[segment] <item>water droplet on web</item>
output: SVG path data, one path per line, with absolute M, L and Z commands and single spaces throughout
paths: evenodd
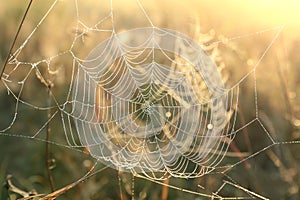
M 207 129 L 212 130 L 213 128 L 213 124 L 208 124 L 207 127 Z
M 167 113 L 165 114 L 167 118 L 171 117 L 172 113 L 171 115 L 171 112 L 167 111 L 169 112 L 165 112 Z

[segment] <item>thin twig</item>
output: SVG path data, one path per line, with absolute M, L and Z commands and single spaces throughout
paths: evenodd
M 163 200 L 167 200 L 168 198 L 168 192 L 169 178 L 165 179 L 163 183 L 164 183 L 162 186 L 162 194 L 161 199 Z
M 119 187 L 120 199 L 123 200 L 123 194 L 121 180 L 121 172 L 119 168 L 118 171 L 118 183 Z
M 6 180 L 7 187 L 8 191 L 12 192 L 19 195 L 23 197 L 22 199 L 31 199 L 35 197 L 37 196 L 35 195 L 39 195 L 34 191 L 30 191 L 28 192 L 23 190 L 19 188 L 13 184 L 11 178 L 12 180 L 12 175 L 7 175 Z
M 241 120 L 241 126 L 246 128 L 241 129 L 243 130 L 242 131 L 244 138 L 248 151 L 249 152 L 251 152 L 252 154 L 253 151 L 251 143 L 249 136 L 249 133 L 247 127 L 245 127 L 246 123 L 246 122 L 243 111 L 241 106 L 240 105 L 238 109 L 240 110 L 238 111 L 240 122 Z
M 231 149 L 237 154 L 240 161 L 244 161 L 243 163 L 245 168 L 248 170 L 251 168 L 250 164 L 245 159 L 238 147 L 237 147 L 233 141 L 229 144 L 230 148 Z
M 279 64 L 275 64 L 277 71 L 279 77 L 280 85 L 283 91 L 283 95 L 285 100 L 284 102 L 285 102 L 288 114 L 288 119 L 290 120 L 294 117 L 294 113 L 293 106 L 291 104 L 290 99 L 288 93 L 288 89 L 287 82 L 285 78 L 281 69 L 280 64 L 280 60 L 278 57 L 278 62 Z
M 86 176 L 84 176 L 84 177 L 73 183 L 66 186 L 51 193 L 40 199 L 43 200 L 53 200 L 57 198 L 57 197 L 61 195 L 78 185 L 86 180 Z
M 51 110 L 52 109 L 49 109 L 47 118 L 48 118 L 46 134 L 46 166 L 47 174 L 49 182 L 51 192 L 54 192 L 54 181 L 53 177 L 51 173 L 51 169 L 52 159 L 50 157 L 50 143 L 48 142 L 50 139 L 51 130 L 50 121 L 52 115 Z M 47 89 L 49 97 L 48 100 L 48 106 L 51 107 L 51 83 L 48 81 L 49 82 L 48 85 Z
M 1 79 L 7 64 L 11 55 L 11 53 L 17 39 L 21 29 L 26 17 L 30 7 L 31 7 L 31 5 L 33 1 L 34 0 L 30 0 L 30 1 L 24 14 L 18 28 L 12 44 L 10 48 L 9 52 L 4 63 L 0 76 L 0 81 Z
M 81 183 L 82 183 L 92 176 L 96 174 L 96 172 L 94 173 L 91 172 L 95 169 L 95 168 L 97 164 L 97 161 L 90 170 L 82 177 L 78 180 L 66 186 L 51 193 L 46 195 L 45 197 L 39 199 L 42 200 L 53 200 L 57 198 L 59 196 L 79 185 Z M 106 167 L 105 167 L 98 171 L 97 170 L 97 173 L 106 169 L 108 168 Z
M 136 175 L 132 174 L 132 178 L 131 191 L 132 199 L 130 200 L 135 200 L 135 176 Z
M 252 198 L 252 200 L 254 196 L 255 197 L 259 199 L 265 200 L 269 200 L 269 199 L 263 196 L 251 191 L 250 190 L 243 187 L 234 183 L 228 182 L 230 181 L 225 181 L 223 182 L 227 184 L 235 187 L 253 196 Z
M 294 172 L 286 167 L 285 166 L 275 153 L 271 150 L 267 150 L 269 151 L 266 151 L 267 156 L 271 159 L 274 164 L 279 170 L 281 178 L 284 182 L 288 183 L 289 185 L 288 193 L 291 195 L 295 194 L 299 192 L 299 186 L 298 186 L 296 181 L 295 180 L 297 176 L 293 173 L 296 173 L 296 171 Z

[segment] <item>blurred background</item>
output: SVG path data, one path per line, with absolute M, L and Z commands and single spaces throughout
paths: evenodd
M 224 197 L 250 196 L 241 187 L 270 199 L 300 199 L 300 144 L 291 142 L 300 140 L 300 13 L 300 1 L 265 0 L 239 1 L 233 0 L 221 1 L 213 0 L 161 1 L 140 0 L 143 7 L 155 26 L 175 30 L 185 34 L 201 43 L 218 65 L 228 89 L 239 83 L 240 89 L 236 127 L 237 135 L 229 150 L 234 156 L 228 156 L 223 160 L 222 165 L 233 164 L 250 155 L 254 156 L 233 167 L 225 175 L 214 173 L 195 179 L 187 180 L 171 178 L 169 184 L 176 186 L 179 190 L 164 187 L 148 180 L 135 178 L 135 199 L 207 199 L 203 197 L 185 192 L 180 189 L 210 194 L 217 191 L 225 181 L 235 182 L 238 187 L 227 184 L 219 193 Z M 55 190 L 81 178 L 91 167 L 95 161 L 86 153 L 65 147 L 66 143 L 61 118 L 58 113 L 50 120 L 49 127 L 44 126 L 50 116 L 57 111 L 56 105 L 66 102 L 72 71 L 73 57 L 65 52 L 72 46 L 72 51 L 77 58 L 84 59 L 94 46 L 110 36 L 112 25 L 110 18 L 106 18 L 110 13 L 110 2 L 93 0 L 77 1 L 59 0 L 51 10 L 52 1 L 34 1 L 13 49 L 17 62 L 11 62 L 7 65 L 0 87 L 0 182 L 5 185 L 7 175 L 11 173 L 13 183 L 19 188 L 25 191 L 35 191 L 41 194 L 48 194 L 50 190 L 46 167 L 46 132 L 50 129 L 50 164 Z M 57 199 L 121 199 L 131 199 L 132 176 L 125 173 L 120 174 L 112 168 L 99 172 L 75 188 L 68 191 Z M 29 1 L 10 0 L 2 2 L 0 8 L 0 69 L 2 69 L 19 24 Z M 114 26 L 117 32 L 151 25 L 135 0 L 114 0 L 113 4 Z M 5 187 L 0 187 L 0 195 L 1 199 L 15 199 L 20 196 L 10 191 Z M 263 126 L 256 121 L 245 128 L 241 128 L 256 118 L 256 111 Z M 277 142 L 288 143 L 271 146 L 269 135 Z M 99 32 L 88 29 L 101 21 L 96 27 L 104 31 Z M 39 72 L 32 70 L 32 63 L 38 63 Z M 74 41 L 75 32 L 82 32 L 81 37 Z M 256 73 L 246 76 L 257 65 Z M 258 104 L 255 103 L 255 91 L 257 91 Z M 53 93 L 49 98 L 49 86 Z M 99 169 L 105 167 L 99 163 Z M 20 49 L 25 40 L 26 45 Z M 9 80 L 5 79 L 9 73 Z

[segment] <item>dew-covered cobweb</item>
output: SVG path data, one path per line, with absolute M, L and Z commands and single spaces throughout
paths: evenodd
M 139 181 L 161 187 L 163 192 L 167 190 L 178 191 L 177 195 L 192 199 L 268 199 L 272 197 L 267 187 L 257 185 L 265 183 L 257 180 L 264 171 L 257 170 L 264 159 L 268 159 L 265 168 L 272 168 L 267 182 L 284 175 L 280 180 L 285 183 L 287 194 L 294 197 L 299 193 L 298 183 L 293 176 L 299 176 L 299 159 L 292 162 L 285 156 L 293 156 L 299 147 L 297 137 L 281 137 L 279 132 L 284 130 L 275 130 L 276 118 L 268 115 L 264 108 L 273 109 L 261 100 L 270 97 L 266 94 L 273 83 L 268 81 L 268 66 L 263 66 L 269 55 L 272 57 L 272 49 L 282 47 L 277 44 L 285 28 L 283 25 L 258 30 L 230 37 L 220 36 L 216 39 L 214 32 L 200 33 L 198 22 L 193 24 L 192 30 L 178 20 L 178 26 L 166 25 L 163 21 L 163 12 L 158 19 L 158 11 L 153 14 L 147 10 L 148 3 L 141 1 L 130 1 L 131 8 L 122 8 L 127 2 L 110 1 L 99 3 L 91 1 L 60 1 L 56 0 L 44 4 L 33 1 L 31 10 L 39 10 L 37 15 L 30 10 L 14 46 L 11 51 L 1 79 L 1 99 L 4 105 L 1 118 L 0 135 L 3 142 L 15 137 L 21 146 L 23 141 L 29 140 L 31 145 L 38 144 L 46 145 L 47 149 L 60 148 L 56 155 L 51 155 L 50 159 L 55 159 L 67 165 L 79 164 L 72 167 L 78 169 L 77 180 L 84 180 L 87 186 L 94 176 L 105 176 L 104 170 L 116 171 L 119 187 L 118 195 L 122 200 L 127 190 L 132 199 L 151 198 L 151 189 L 135 188 L 133 183 Z M 262 36 L 263 40 L 253 52 L 242 49 L 253 40 Z M 71 161 L 62 152 L 78 153 L 77 158 L 84 159 L 83 165 Z M 285 86 L 277 90 L 281 94 L 285 94 L 286 85 L 280 75 L 280 84 Z M 300 126 L 296 114 L 290 120 L 295 128 Z M 132 174 L 132 182 L 128 184 L 125 174 Z M 237 67 L 229 66 L 234 62 Z M 286 103 L 287 107 L 292 107 L 290 103 Z M 104 184 L 100 181 L 93 184 Z M 263 179 L 269 176 L 264 174 Z

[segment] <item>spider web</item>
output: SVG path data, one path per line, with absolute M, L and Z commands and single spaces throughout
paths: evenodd
M 41 9 L 39 18 L 30 13 L 26 22 L 31 20 L 34 25 L 19 37 L 17 47 L 11 54 L 1 81 L 1 94 L 10 106 L 9 116 L 3 116 L 0 133 L 4 140 L 10 137 L 27 139 L 57 146 L 66 151 L 79 152 L 81 156 L 90 155 L 100 169 L 91 174 L 98 174 L 107 167 L 117 169 L 121 174 L 128 172 L 137 178 L 165 186 L 193 196 L 212 198 L 237 199 L 268 199 L 264 192 L 254 189 L 244 184 L 244 180 L 237 176 L 238 173 L 251 173 L 260 156 L 267 155 L 278 170 L 287 172 L 282 162 L 272 149 L 281 147 L 287 145 L 298 144 L 298 141 L 282 140 L 277 138 L 270 118 L 259 107 L 259 86 L 264 83 L 258 79 L 262 63 L 277 41 L 284 27 L 282 26 L 235 37 L 212 40 L 209 34 L 192 39 L 179 31 L 162 27 L 154 22 L 140 1 L 133 1 L 135 11 L 143 19 L 134 23 L 121 23 L 117 17 L 120 9 L 116 2 L 108 1 L 91 10 L 92 2 L 62 2 L 57 0 L 42 6 L 37 3 L 33 5 Z M 251 64 L 252 60 L 246 60 L 251 67 L 239 77 L 234 77 L 230 68 L 218 59 L 217 46 L 226 45 L 235 53 L 234 42 L 259 36 L 265 34 L 272 35 L 262 46 L 255 63 Z M 298 191 L 297 183 L 293 179 L 287 182 L 291 188 Z M 248 119 L 243 118 L 243 109 L 248 110 Z M 193 189 L 188 188 L 190 182 L 198 186 Z M 56 135 L 49 138 L 50 127 Z M 225 59 L 233 55 L 224 53 Z M 51 31 L 47 31 L 46 26 L 52 26 Z M 253 145 L 257 140 L 263 140 L 259 144 Z M 185 187 L 181 180 L 188 180 Z M 134 197 L 134 186 L 130 194 Z M 40 43 L 34 38 L 42 38 Z M 68 23 L 68 30 L 63 30 Z M 203 180 L 214 182 L 209 184 Z M 237 57 L 242 55 L 239 50 Z

